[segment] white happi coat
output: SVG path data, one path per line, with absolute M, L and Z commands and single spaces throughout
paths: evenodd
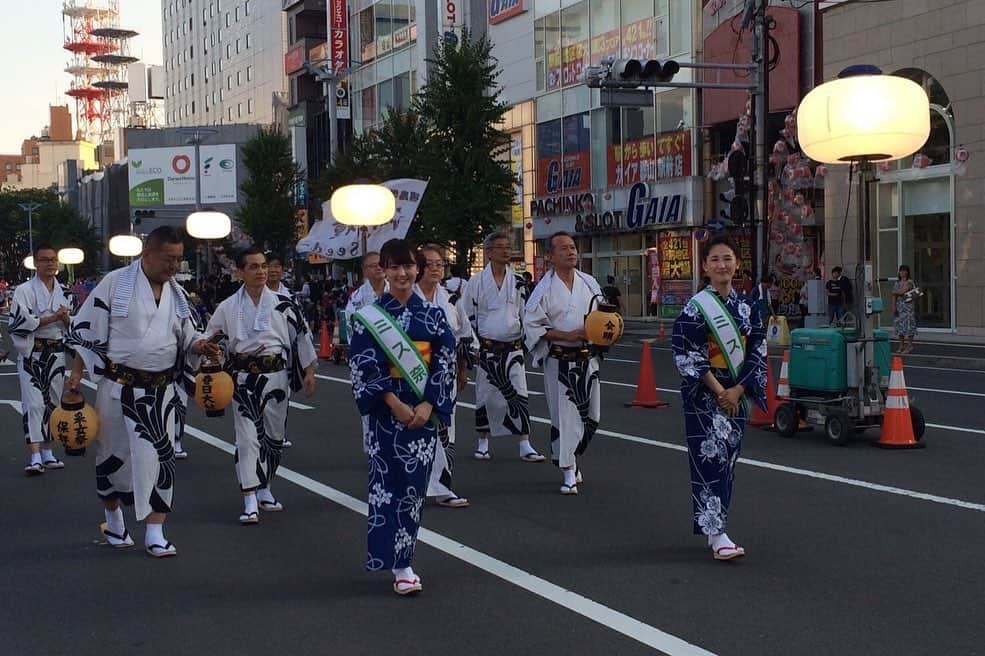
M 529 434 L 529 401 L 523 348 L 517 348 L 504 354 L 482 350 L 480 345 L 476 378 L 476 432 L 497 436 L 513 435 L 524 436 Z M 508 268 L 502 285 L 497 286 L 490 264 L 471 278 L 465 286 L 459 305 L 463 306 L 479 338 L 505 342 L 513 342 L 523 339 L 523 318 L 527 289 L 523 279 Z
M 427 490 L 427 496 L 446 497 L 455 493 L 451 490 L 451 483 L 455 449 L 455 407 L 453 407 L 449 423 L 438 431 L 438 442 L 436 446 L 435 455 Z M 433 300 L 429 300 L 419 286 L 415 284 L 414 293 L 427 303 L 431 303 L 440 307 L 443 311 L 456 341 L 457 350 L 470 348 L 474 336 L 461 300 L 456 304 L 451 304 L 449 291 L 440 284 L 435 288 Z M 457 384 L 452 393 L 457 396 Z
M 581 329 L 592 299 L 602 292 L 594 277 L 575 270 L 572 290 L 552 270 L 540 281 L 528 300 L 524 318 L 525 342 L 531 353 L 533 365 L 545 367 L 545 393 L 552 424 L 551 435 L 552 458 L 561 468 L 574 467 L 576 456 L 584 452 L 597 428 L 600 416 L 599 356 L 594 356 L 582 362 L 562 361 L 548 355 L 550 344 L 544 335 L 551 329 L 565 331 Z M 583 347 L 584 343 L 557 341 L 558 346 Z
M 62 394 L 64 382 L 65 362 L 63 351 L 35 351 L 35 338 L 61 340 L 64 332 L 64 323 L 57 321 L 40 326 L 40 320 L 55 313 L 62 307 L 72 307 L 56 278 L 53 282 L 53 287 L 50 293 L 36 274 L 31 280 L 15 288 L 9 312 L 8 329 L 12 343 L 17 353 L 17 369 L 20 385 L 24 432 L 27 443 L 40 443 L 50 441 L 49 418 Z
M 97 493 L 104 498 L 116 498 L 135 505 L 137 519 L 142 520 L 152 512 L 171 512 L 175 470 L 174 441 L 183 407 L 174 382 L 155 388 L 124 385 L 106 377 L 108 362 L 143 371 L 158 372 L 181 366 L 196 368 L 198 357 L 191 354 L 191 345 L 203 336 L 194 325 L 186 292 L 173 280 L 163 284 L 159 301 L 155 302 L 150 282 L 144 274 L 139 257 L 131 265 L 108 273 L 90 294 L 74 318 L 65 340 L 83 359 L 91 377 L 98 384 L 96 404 L 101 430 L 95 442 Z
M 264 286 L 259 303 L 254 303 L 243 285 L 235 294 L 220 303 L 209 322 L 206 333 L 213 336 L 219 333 L 226 335 L 225 350 L 230 359 L 235 355 L 281 355 L 286 367 L 279 371 L 267 373 L 236 372 L 233 403 L 236 440 L 236 471 L 242 491 L 268 487 L 280 462 L 291 390 L 298 387 L 300 373 L 315 361 L 317 356 L 305 323 L 297 306 L 290 298 L 276 294 Z

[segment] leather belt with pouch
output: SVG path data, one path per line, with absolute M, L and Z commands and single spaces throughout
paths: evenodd
M 572 362 L 579 362 L 586 361 L 595 355 L 594 349 L 589 346 L 579 347 L 574 347 L 551 344 L 549 350 L 549 356 L 561 361 Z
M 270 355 L 234 355 L 232 359 L 232 368 L 237 371 L 253 374 L 268 373 L 272 373 L 280 371 L 285 368 L 285 362 L 283 357 L 279 354 L 272 354 Z
M 64 352 L 65 348 L 63 340 L 59 338 L 37 338 L 36 336 L 32 350 L 34 352 L 53 353 Z
M 522 339 L 505 342 L 484 338 L 479 338 L 480 350 L 498 354 L 507 353 L 523 349 L 523 343 Z
M 119 384 L 133 387 L 146 388 L 159 388 L 173 383 L 175 376 L 175 367 L 155 372 L 135 369 L 115 363 L 109 363 L 106 369 L 106 376 Z

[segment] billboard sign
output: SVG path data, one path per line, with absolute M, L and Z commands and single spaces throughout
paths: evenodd
M 332 72 L 337 75 L 341 74 L 349 68 L 349 60 L 348 8 L 346 0 L 329 0 L 329 47 Z
M 523 0 L 489 0 L 488 5 L 488 24 L 497 24 L 524 12 L 524 5 Z
M 305 51 L 303 46 L 298 46 L 286 52 L 284 57 L 285 65 L 285 74 L 289 75 L 303 68 L 305 59 Z
M 195 194 L 194 147 L 189 147 L 130 149 L 128 155 L 129 203 L 131 207 L 149 207 L 173 205 L 195 205 Z M 210 204 L 237 202 L 236 161 L 236 146 L 232 144 L 200 146 L 201 168 L 201 202 Z

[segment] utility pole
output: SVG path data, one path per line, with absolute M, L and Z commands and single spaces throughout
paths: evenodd
M 39 203 L 18 203 L 18 206 L 24 211 L 28 212 L 29 228 L 29 246 L 30 252 L 29 254 L 33 256 L 34 251 L 33 244 L 33 212 L 43 206 Z
M 751 48 L 752 61 L 755 66 L 756 79 L 753 108 L 754 113 L 753 130 L 753 164 L 755 199 L 752 225 L 755 225 L 755 272 L 757 283 L 765 274 L 768 268 L 766 264 L 765 226 L 768 220 L 767 140 L 769 105 L 769 34 L 771 18 L 766 14 L 767 0 L 746 0 L 743 29 L 748 28 L 751 21 L 753 28 L 753 36 Z
M 179 133 L 187 136 L 186 143 L 194 146 L 195 198 L 195 212 L 201 211 L 201 179 L 200 146 L 203 141 L 218 133 L 215 129 L 199 127 L 185 129 L 179 128 Z M 206 239 L 206 273 L 210 276 L 212 263 L 211 250 L 211 244 Z M 196 279 L 201 280 L 201 270 L 198 264 L 198 256 L 196 252 Z
M 305 63 L 304 67 L 315 76 L 318 81 L 323 83 L 325 87 L 325 104 L 329 119 L 329 137 L 330 141 L 329 156 L 329 162 L 334 165 L 338 151 L 338 129 L 336 96 L 339 82 L 343 76 L 339 75 L 332 69 L 330 61 L 325 59 L 325 63 Z

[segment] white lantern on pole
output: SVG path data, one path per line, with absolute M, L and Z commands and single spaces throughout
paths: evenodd
M 210 210 L 198 210 L 189 215 L 186 220 L 186 231 L 193 237 L 205 240 L 224 238 L 230 234 L 231 228 L 231 221 L 228 215 L 221 212 Z
M 34 263 L 34 259 L 33 255 L 28 255 L 30 256 L 25 257 L 22 263 L 25 269 L 31 270 L 35 270 L 36 268 Z
M 835 80 L 820 85 L 807 94 L 801 102 L 797 111 L 798 140 L 804 153 L 815 161 L 829 163 L 860 161 L 874 162 L 896 159 L 910 155 L 922 147 L 930 135 L 929 99 L 920 85 L 906 78 L 890 75 L 882 75 L 876 67 L 860 66 L 847 69 Z
M 72 265 L 81 264 L 84 260 L 84 253 L 81 249 L 73 247 L 61 248 L 57 253 L 58 261 L 63 264 Z
M 332 194 L 330 201 L 332 214 L 336 221 L 343 224 L 368 227 L 382 225 L 390 221 L 396 212 L 395 198 L 393 192 L 382 185 L 368 184 L 354 184 L 341 187 Z
M 142 253 L 143 245 L 139 237 L 132 235 L 116 235 L 111 238 L 109 242 L 109 249 L 112 254 L 121 257 L 134 257 Z

